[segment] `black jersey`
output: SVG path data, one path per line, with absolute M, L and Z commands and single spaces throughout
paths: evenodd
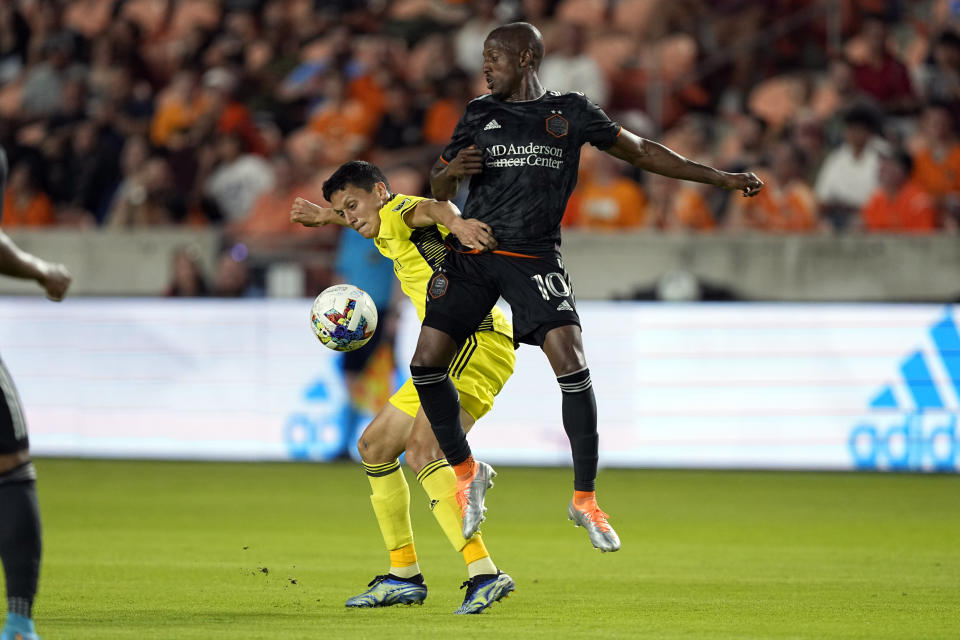
M 469 103 L 441 157 L 444 162 L 450 162 L 460 150 L 474 144 L 483 151 L 483 171 L 471 177 L 463 214 L 465 218 L 476 218 L 491 226 L 499 249 L 521 252 L 539 252 L 554 250 L 560 244 L 560 225 L 568 199 L 576 184 L 581 146 L 588 142 L 601 149 L 611 147 L 620 132 L 620 126 L 582 94 L 548 91 L 541 97 L 533 101 L 507 102 L 490 95 L 480 96 Z

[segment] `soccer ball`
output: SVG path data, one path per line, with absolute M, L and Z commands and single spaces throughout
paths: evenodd
M 360 288 L 347 284 L 339 284 L 327 288 L 317 296 L 313 303 L 311 311 L 311 325 L 314 333 L 323 345 L 335 351 L 346 352 L 360 348 L 370 340 L 376 330 L 378 319 L 376 306 L 371 297 Z

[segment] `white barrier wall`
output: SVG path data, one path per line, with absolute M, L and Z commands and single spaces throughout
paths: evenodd
M 679 305 L 583 302 L 581 308 L 586 348 L 600 412 L 602 466 L 710 467 L 958 471 L 957 417 L 960 404 L 960 341 L 954 309 L 932 305 L 806 305 L 758 304 Z M 40 299 L 0 299 L 0 349 L 22 395 L 35 454 L 253 460 L 328 459 L 348 446 L 341 425 L 347 396 L 339 372 L 339 355 L 322 348 L 308 330 L 309 300 L 234 301 L 118 300 L 73 299 L 57 305 Z M 519 351 L 517 372 L 470 438 L 477 456 L 497 464 L 569 464 L 569 447 L 560 420 L 560 391 L 540 350 L 526 346 Z M 418 327 L 409 312 L 400 324 L 399 362 L 406 364 Z

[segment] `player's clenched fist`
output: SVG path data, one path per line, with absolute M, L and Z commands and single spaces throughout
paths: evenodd
M 464 177 L 481 173 L 483 166 L 483 152 L 476 145 L 472 145 L 459 151 L 456 156 L 449 164 L 447 168 L 447 174 L 454 177 Z
M 764 183 L 753 173 L 726 173 L 722 184 L 718 185 L 727 190 L 732 190 L 741 191 L 744 197 L 751 197 L 756 195 L 762 190 Z
M 48 298 L 54 301 L 61 301 L 64 297 L 72 281 L 72 277 L 69 271 L 63 264 L 55 263 L 49 263 L 43 262 L 41 269 L 41 277 L 39 281 L 45 290 Z
M 308 227 L 317 227 L 336 222 L 336 215 L 332 209 L 320 206 L 298 196 L 292 204 L 290 214 L 290 221 Z

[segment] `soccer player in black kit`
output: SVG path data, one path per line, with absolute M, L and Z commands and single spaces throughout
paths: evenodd
M 483 71 L 490 93 L 471 101 L 431 174 L 431 188 L 437 200 L 452 199 L 467 176 L 471 183 L 462 216 L 479 220 L 491 226 L 496 246 L 465 247 L 448 235 L 451 251 L 429 285 L 426 313 L 410 369 L 423 407 L 447 459 L 458 475 L 458 497 L 463 513 L 464 537 L 472 535 L 484 517 L 483 500 L 495 474 L 488 464 L 474 460 L 461 425 L 457 393 L 446 372 L 458 348 L 501 296 L 512 306 L 515 341 L 540 346 L 553 369 L 562 392 L 562 420 L 571 445 L 574 470 L 574 495 L 568 507 L 568 518 L 587 529 L 592 544 L 602 551 L 618 551 L 621 542 L 594 497 L 598 458 L 597 410 L 583 346 L 572 286 L 559 252 L 561 219 L 577 178 L 580 146 L 587 143 L 644 170 L 675 178 L 710 184 L 752 196 L 759 192 L 763 183 L 752 173 L 731 174 L 693 162 L 654 142 L 639 137 L 622 128 L 582 94 L 549 92 L 542 87 L 537 71 L 543 56 L 542 38 L 534 26 L 520 22 L 496 28 L 486 38 L 483 51 Z
M 0 640 L 37 640 L 32 617 L 32 605 L 37 589 L 40 565 L 41 543 L 40 517 L 35 486 L 36 473 L 29 456 L 27 432 L 18 394 L 8 371 L 0 360 L 0 555 L 5 575 L 8 610 Z M 4 233 L 0 231 L 0 274 L 35 280 L 45 289 L 48 298 L 57 301 L 63 299 L 72 277 L 63 265 L 50 263 L 22 251 Z M 2 194 L 6 183 L 7 165 L 5 153 L 0 148 L 0 216 L 2 216 Z

